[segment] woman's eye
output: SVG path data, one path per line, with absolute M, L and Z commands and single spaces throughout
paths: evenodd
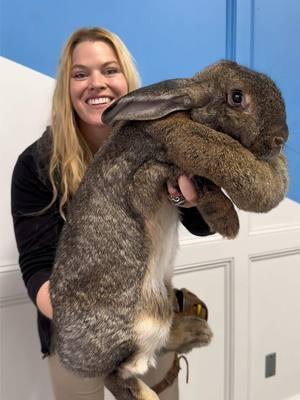
M 86 78 L 87 74 L 82 72 L 78 72 L 78 73 L 73 74 L 73 78 L 78 79 L 76 80 L 80 80 Z
M 237 106 L 242 105 L 244 96 L 243 97 L 243 92 L 240 90 L 232 90 L 228 97 L 228 101 L 231 106 Z
M 117 73 L 119 71 L 115 68 L 110 68 L 105 70 L 105 74 L 110 75 Z

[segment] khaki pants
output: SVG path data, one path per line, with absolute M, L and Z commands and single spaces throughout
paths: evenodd
M 55 396 L 55 400 L 104 400 L 104 388 L 102 378 L 82 378 L 73 374 L 61 365 L 56 355 L 52 355 L 48 358 L 48 362 L 53 389 Z M 163 378 L 173 362 L 174 353 L 170 353 L 161 357 L 158 361 L 156 369 L 149 372 L 145 377 L 144 381 L 151 386 L 159 382 Z M 168 388 L 159 396 L 161 400 L 178 400 L 178 385 L 176 381 L 172 386 Z

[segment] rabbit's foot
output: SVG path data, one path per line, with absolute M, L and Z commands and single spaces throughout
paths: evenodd
M 205 303 L 195 294 L 184 288 L 179 289 L 174 289 L 174 295 L 173 302 L 174 315 L 169 340 L 165 349 L 165 351 L 174 351 L 180 353 L 185 353 L 191 350 L 192 348 L 205 346 L 209 344 L 212 337 L 212 333 L 208 324 L 207 325 L 208 313 L 208 309 Z
M 139 381 L 139 390 L 137 399 L 140 400 L 159 400 L 159 398 L 155 392 L 148 386 L 143 382 L 140 379 Z
M 213 220 L 207 221 L 207 222 L 213 232 L 217 232 L 218 233 L 222 236 L 228 239 L 233 239 L 238 235 L 239 229 L 239 220 L 237 214 L 235 210 L 229 210 L 225 217 L 224 215 L 224 220 L 222 217 L 212 221 Z
M 179 313 L 174 316 L 173 328 L 172 326 L 169 340 L 166 346 L 166 351 L 174 351 L 178 353 L 186 353 L 192 350 L 193 348 L 207 346 L 211 341 L 213 335 L 208 323 L 204 320 L 196 316 L 190 315 L 182 315 L 182 317 Z
M 159 400 L 159 398 L 155 392 L 141 380 L 135 377 L 132 377 L 127 379 L 123 379 L 119 373 L 119 371 L 115 371 L 117 372 L 112 373 L 105 378 L 105 387 L 115 396 L 116 400 Z
M 198 176 L 194 178 L 200 195 L 197 207 L 202 216 L 213 232 L 217 232 L 224 237 L 231 239 L 235 238 L 239 231 L 239 219 L 237 213 L 231 200 L 223 193 L 221 189 L 212 182 L 205 178 L 199 177 Z

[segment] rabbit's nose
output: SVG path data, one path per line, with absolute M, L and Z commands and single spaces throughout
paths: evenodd
M 281 137 L 275 137 L 273 140 L 273 142 L 276 147 L 280 147 L 284 144 L 285 140 Z
M 283 142 L 280 144 L 282 145 L 287 141 L 289 133 L 287 124 L 285 122 L 281 127 L 278 132 L 279 134 L 278 138 L 280 139 L 281 138 Z M 277 137 L 278 136 L 274 137 L 277 138 Z
M 286 139 L 280 136 L 276 136 L 275 138 L 274 136 L 271 147 L 271 151 L 270 155 L 276 155 L 280 153 L 281 152 L 284 145 L 286 141 Z

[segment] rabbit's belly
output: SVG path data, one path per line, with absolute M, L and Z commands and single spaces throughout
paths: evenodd
M 151 220 L 146 221 L 146 225 L 151 244 L 150 254 L 146 278 L 143 286 L 146 291 L 159 292 L 165 287 L 165 283 L 170 283 L 173 275 L 174 263 L 175 258 L 178 245 L 178 229 L 179 211 L 166 199 L 162 206 Z
M 178 224 L 178 210 L 174 207 L 166 200 L 162 206 L 151 220 L 145 222 L 151 242 L 151 255 L 149 259 L 147 271 L 142 288 L 142 298 L 139 307 L 140 311 L 136 317 L 134 324 L 134 330 L 137 344 L 139 349 L 136 355 L 129 363 L 124 365 L 124 372 L 129 374 L 133 373 L 144 374 L 150 366 L 155 366 L 155 356 L 160 349 L 165 346 L 168 339 L 172 322 L 172 291 L 171 281 L 178 240 L 177 228 Z

